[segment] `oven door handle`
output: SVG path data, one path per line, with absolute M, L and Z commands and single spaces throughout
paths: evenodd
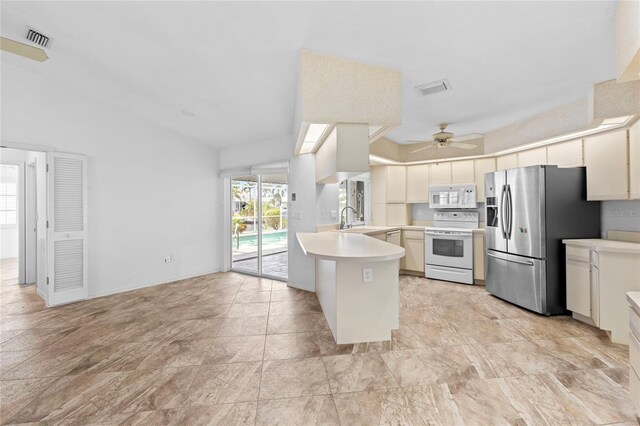
M 439 232 L 429 231 L 425 231 L 426 236 L 427 235 L 446 236 L 470 236 L 473 234 L 467 233 L 457 233 Z

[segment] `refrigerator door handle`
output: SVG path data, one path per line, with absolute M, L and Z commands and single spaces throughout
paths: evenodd
M 530 261 L 522 261 L 511 259 L 504 258 L 495 254 L 491 252 L 487 252 L 487 255 L 491 257 L 495 258 L 509 262 L 525 265 L 532 266 L 534 266 L 534 262 Z
M 506 189 L 506 185 L 503 185 L 501 194 L 500 199 L 500 203 L 501 211 L 499 212 L 500 218 L 500 223 L 502 235 L 505 240 L 507 239 L 505 220 L 505 201 Z
M 509 184 L 507 184 L 507 197 L 508 213 L 509 211 L 508 217 L 507 238 L 507 239 L 511 239 L 512 234 L 513 214 L 513 205 L 511 192 L 511 188 Z

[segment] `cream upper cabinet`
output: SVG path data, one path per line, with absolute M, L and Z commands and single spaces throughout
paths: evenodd
M 381 204 L 386 203 L 387 186 L 386 179 L 386 167 L 382 166 L 375 166 L 370 168 L 371 190 L 371 202 L 374 204 Z
M 518 167 L 523 167 L 537 165 L 543 165 L 547 164 L 547 151 L 546 147 L 537 148 L 528 150 L 517 153 L 517 161 Z
M 465 161 L 456 161 L 451 163 L 451 183 L 456 184 L 463 184 L 474 183 L 474 160 L 467 160 Z
M 491 158 L 484 158 L 475 160 L 474 169 L 475 178 L 474 179 L 476 186 L 477 202 L 485 202 L 485 174 L 490 173 L 496 171 L 496 161 L 493 157 Z
M 623 129 L 591 136 L 584 139 L 584 162 L 587 169 L 587 200 L 621 200 L 629 198 L 628 172 L 627 130 Z
M 518 157 L 516 153 L 498 156 L 496 160 L 496 170 L 504 170 L 518 167 Z
M 630 198 L 635 199 L 640 199 L 640 120 L 637 120 L 629 129 L 629 160 L 630 182 Z
M 579 139 L 555 144 L 547 146 L 547 164 L 554 165 L 561 167 L 578 167 L 583 166 L 583 156 L 582 139 Z
M 372 196 L 371 194 L 372 203 L 404 203 L 406 199 L 406 166 L 376 166 L 371 168 L 370 172 L 372 189 Z
M 387 166 L 387 203 L 404 203 L 406 200 L 406 166 Z
M 440 163 L 435 163 L 430 165 L 430 185 L 444 185 L 451 184 L 451 162 L 442 162 Z
M 406 167 L 406 203 L 427 203 L 429 200 L 429 166 L 425 163 L 420 165 L 411 165 Z

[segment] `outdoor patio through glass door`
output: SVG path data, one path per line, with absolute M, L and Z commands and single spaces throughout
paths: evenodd
M 253 274 L 286 281 L 288 276 L 288 246 L 287 213 L 288 187 L 286 174 L 263 174 L 237 177 L 231 179 L 231 216 L 232 220 L 231 229 L 232 258 L 231 269 L 240 272 Z

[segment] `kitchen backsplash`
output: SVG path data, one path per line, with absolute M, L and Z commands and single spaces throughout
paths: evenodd
M 429 205 L 425 203 L 426 204 L 412 204 L 412 220 L 416 221 L 432 221 L 434 218 L 434 214 L 436 210 L 429 208 Z M 485 212 L 484 203 L 477 203 L 478 207 L 475 209 L 467 209 L 473 211 L 478 211 L 479 215 L 479 221 L 484 223 L 485 219 Z
M 612 230 L 640 232 L 640 200 L 633 200 L 629 201 L 605 201 L 601 202 L 602 234 L 602 238 L 606 238 L 607 232 Z

